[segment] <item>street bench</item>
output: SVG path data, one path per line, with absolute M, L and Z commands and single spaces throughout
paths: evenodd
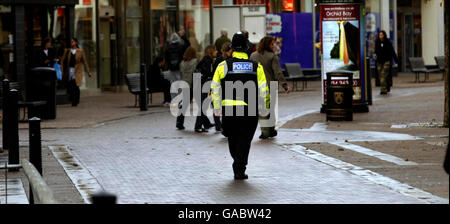
M 137 105 L 139 94 L 141 90 L 140 85 L 140 74 L 138 73 L 134 73 L 130 74 L 126 74 L 126 82 L 129 92 L 135 96 L 135 103 L 134 107 L 137 107 Z M 163 92 L 158 90 L 153 90 L 147 87 L 146 92 L 147 90 L 147 95 L 150 97 L 147 97 L 147 104 L 148 104 L 150 100 L 150 104 L 152 104 L 152 93 Z
M 313 80 L 321 77 L 321 75 L 319 74 L 305 75 L 302 70 L 300 63 L 285 63 L 286 79 L 288 81 L 292 81 L 293 85 L 292 89 L 293 91 L 297 90 L 297 81 L 302 81 L 303 87 L 302 85 L 302 90 L 303 90 L 308 87 L 307 86 L 307 81 Z
M 423 58 L 419 57 L 410 57 L 409 60 L 411 71 L 415 73 L 415 82 L 421 83 L 420 82 L 420 75 L 421 73 L 425 74 L 425 77 L 424 82 L 428 80 L 429 78 L 429 73 L 438 72 L 441 70 L 439 69 L 427 69 L 424 63 L 424 62 Z
M 126 82 L 129 92 L 135 96 L 135 102 L 134 107 L 137 107 L 138 98 L 141 91 L 140 82 L 140 74 L 138 73 L 134 73 L 130 74 L 126 74 L 125 78 Z M 146 92 L 147 90 L 147 94 L 149 94 L 149 90 L 147 87 Z M 147 99 L 149 99 L 148 96 Z M 148 102 L 147 103 L 148 105 Z
M 444 80 L 445 64 L 445 56 L 436 56 L 435 58 L 434 56 L 437 65 L 440 71 L 443 73 L 442 80 Z

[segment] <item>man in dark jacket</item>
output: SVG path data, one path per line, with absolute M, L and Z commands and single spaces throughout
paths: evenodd
M 376 39 L 375 50 L 376 58 L 378 75 L 379 75 L 381 89 L 380 90 L 381 95 L 387 94 L 389 87 L 387 80 L 390 72 L 392 60 L 398 63 L 398 58 L 389 39 L 387 37 L 385 31 L 380 31 L 379 34 L 377 41 Z
M 231 40 L 227 37 L 228 33 L 226 29 L 223 29 L 220 31 L 221 35 L 220 37 L 216 39 L 214 45 L 215 45 L 217 50 L 218 50 L 218 55 L 216 56 L 220 57 L 222 53 L 220 50 L 225 42 L 231 42 Z
M 247 45 L 248 47 L 245 53 L 247 53 L 248 57 L 252 56 L 251 55 L 254 51 L 255 46 L 249 41 L 249 35 L 248 31 L 244 30 L 240 31 L 243 33 L 246 39 Z
M 164 79 L 163 75 L 161 73 L 161 69 L 164 65 L 164 58 L 160 56 L 156 57 L 153 63 L 150 68 L 150 70 L 147 74 L 147 84 L 148 88 L 152 91 L 162 91 L 164 94 L 164 105 L 169 105 L 171 100 L 170 89 L 170 83 L 168 80 Z

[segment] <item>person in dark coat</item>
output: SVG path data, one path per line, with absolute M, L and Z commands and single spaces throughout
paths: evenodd
M 205 48 L 204 55 L 201 61 L 197 64 L 196 70 L 202 74 L 201 83 L 201 87 L 208 81 L 212 80 L 214 74 L 213 71 L 213 64 L 214 60 L 217 56 L 217 51 L 215 45 L 210 45 Z M 209 120 L 207 116 L 204 114 L 204 110 L 205 109 L 201 108 L 200 116 L 197 117 L 195 124 L 195 132 L 206 132 L 210 128 L 214 126 Z M 203 93 L 202 91 L 201 96 L 200 108 L 204 100 L 208 97 L 208 93 Z M 220 118 L 215 118 L 215 122 L 220 124 Z M 220 131 L 221 127 L 216 126 L 216 130 Z
M 245 52 L 246 54 L 247 52 L 248 57 L 250 57 L 252 53 L 253 53 L 255 49 L 255 45 L 250 42 L 249 39 L 249 35 L 248 31 L 244 30 L 242 31 L 241 31 L 244 35 L 245 36 L 248 48 Z
M 32 67 L 53 67 L 53 64 L 57 61 L 55 49 L 53 48 L 52 47 L 51 38 L 47 37 L 42 41 L 40 49 L 38 49 L 35 53 L 33 58 L 34 62 L 34 66 Z
M 155 92 L 162 91 L 164 94 L 164 105 L 168 106 L 169 105 L 171 100 L 170 89 L 170 81 L 165 79 L 162 74 L 161 70 L 165 63 L 164 58 L 160 56 L 157 56 L 154 60 L 153 64 L 150 66 L 150 70 L 147 74 L 147 85 L 150 90 Z
M 391 90 L 387 80 L 389 75 L 392 64 L 392 59 L 398 64 L 398 58 L 389 39 L 388 39 L 385 31 L 380 31 L 377 38 L 375 46 L 375 59 L 376 59 L 378 75 L 379 75 L 381 89 L 380 90 L 380 94 L 383 95 L 387 94 L 388 90 Z

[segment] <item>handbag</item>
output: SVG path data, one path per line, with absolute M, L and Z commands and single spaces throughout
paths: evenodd
M 54 63 L 53 67 L 56 71 L 56 74 L 57 80 L 61 81 L 62 79 L 62 74 L 61 67 L 59 63 Z

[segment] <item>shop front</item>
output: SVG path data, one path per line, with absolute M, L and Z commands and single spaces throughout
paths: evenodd
M 20 84 L 21 95 L 26 96 L 27 85 L 32 85 L 27 83 L 27 79 L 31 74 L 30 70 L 36 65 L 36 61 L 35 52 L 41 48 L 42 41 L 48 37 L 52 38 L 55 49 L 56 58 L 61 57 L 64 47 L 70 43 L 69 37 L 74 35 L 74 7 L 77 1 L 71 0 L 50 0 L 46 1 L 30 0 L 17 0 L 13 1 L 9 0 L 0 0 L 0 47 L 1 51 L 0 58 L 0 73 L 1 79 L 6 78 L 12 81 Z

